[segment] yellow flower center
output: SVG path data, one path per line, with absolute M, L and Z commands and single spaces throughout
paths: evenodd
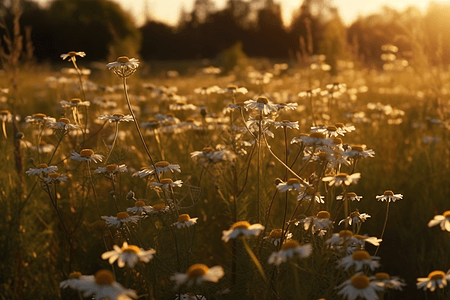
M 443 213 L 443 215 L 445 218 L 449 218 L 450 216 L 450 210 L 446 211 Z
M 394 194 L 392 190 L 387 190 L 384 192 L 384 196 L 394 196 Z
M 319 211 L 316 216 L 318 217 L 316 218 L 323 219 L 330 218 L 330 213 L 327 211 Z
M 300 246 L 300 243 L 298 241 L 294 240 L 287 240 L 289 241 L 284 241 L 286 242 L 282 245 L 281 250 L 286 250 L 296 248 Z
M 106 171 L 111 172 L 115 171 L 118 167 L 118 165 L 116 164 L 110 164 L 106 166 Z
M 77 98 L 72 98 L 70 101 L 70 103 L 77 104 L 82 102 L 81 99 Z
M 40 163 L 42 164 L 39 164 L 35 167 L 38 169 L 48 168 L 48 165 L 44 163 Z
M 332 125 L 327 127 L 327 131 L 337 131 L 337 127 Z
M 347 195 L 348 198 L 352 198 L 357 197 L 356 193 L 352 192 L 348 192 Z
M 178 222 L 183 223 L 181 222 L 186 222 L 190 220 L 190 218 L 189 214 L 180 214 L 178 218 Z
M 204 152 L 214 152 L 215 151 L 214 148 L 213 148 L 209 146 L 205 147 L 201 150 Z
M 195 119 L 193 118 L 188 118 L 187 117 L 186 122 L 190 123 L 194 123 L 195 121 Z
M 91 149 L 84 149 L 80 151 L 80 156 L 83 157 L 89 157 L 93 155 L 94 153 L 95 152 Z
M 117 214 L 117 220 L 121 220 L 129 218 L 131 216 L 126 212 L 120 212 L 118 213 Z
M 355 251 L 352 256 L 353 260 L 359 261 L 363 260 L 367 260 L 370 259 L 370 255 L 367 251 L 363 250 L 355 250 Z
M 170 165 L 169 162 L 165 161 L 160 161 L 156 163 L 155 162 L 155 167 L 164 168 L 169 166 Z
M 165 204 L 161 203 L 160 204 L 156 204 L 152 206 L 153 209 L 157 211 L 159 211 L 163 209 L 164 207 L 165 209 Z
M 126 248 L 122 247 L 122 251 L 125 253 L 134 253 L 136 254 L 140 252 L 140 248 L 134 245 L 128 245 Z
M 163 178 L 162 180 L 161 178 L 161 183 L 164 184 L 168 184 L 173 183 L 172 179 L 168 178 Z
M 431 280 L 440 280 L 444 278 L 445 277 L 445 273 L 443 271 L 437 270 L 432 272 L 428 275 L 428 279 Z
M 345 125 L 342 123 L 336 123 L 334 126 L 338 128 L 343 128 Z
M 231 226 L 231 228 L 232 230 L 237 229 L 248 229 L 250 227 L 250 223 L 246 221 L 239 221 L 235 223 Z
M 141 207 L 145 206 L 145 202 L 140 200 L 135 202 L 135 207 Z
M 76 56 L 76 53 L 78 52 L 72 51 L 71 51 L 67 54 L 70 56 Z
M 268 104 L 268 100 L 269 102 L 268 98 L 267 98 L 263 96 L 259 97 L 258 96 L 257 102 L 259 103 Z
M 67 118 L 61 118 L 57 121 L 60 122 L 61 124 L 61 122 L 66 124 L 70 124 L 70 120 Z
M 350 216 L 351 218 L 360 216 L 360 213 L 357 211 L 355 211 L 351 213 Z
M 79 272 L 73 271 L 75 272 L 71 272 L 69 275 L 69 279 L 79 278 L 83 275 Z
M 340 173 L 335 176 L 337 178 L 347 178 L 348 176 L 348 174 L 344 173 Z
M 288 185 L 299 184 L 300 184 L 300 183 L 299 179 L 295 178 L 290 178 L 287 182 Z
M 342 144 L 343 142 L 341 138 L 333 138 L 332 140 L 334 144 Z
M 118 56 L 117 62 L 122 63 L 126 63 L 130 61 L 130 59 L 126 56 L 120 56 L 119 58 Z
M 124 117 L 124 114 L 118 113 L 114 113 L 113 116 L 116 117 Z
M 390 275 L 388 273 L 382 272 L 377 273 L 375 274 L 375 278 L 378 280 L 390 280 Z
M 277 239 L 281 238 L 282 234 L 282 229 L 274 229 L 270 232 L 269 236 L 270 238 Z
M 318 138 L 325 139 L 326 137 L 323 133 L 319 132 L 313 132 L 309 134 L 309 137 L 316 138 Z
M 48 116 L 44 115 L 46 114 L 40 113 L 35 113 L 37 114 L 33 114 L 32 117 L 34 117 L 36 119 L 42 119 Z
M 196 278 L 200 277 L 204 275 L 208 272 L 209 268 L 206 265 L 202 264 L 195 264 L 191 266 L 190 266 L 187 271 L 187 274 L 189 278 Z
M 353 145 L 352 144 L 351 149 L 356 151 L 359 152 L 363 152 L 365 147 L 363 146 L 365 145 Z
M 48 144 L 44 141 L 40 141 L 39 146 L 44 146 Z
M 352 231 L 348 230 L 342 230 L 339 232 L 339 236 L 342 238 L 350 237 L 354 235 L 353 234 Z
M 7 115 L 12 114 L 7 110 L 0 110 L 0 115 Z
M 238 86 L 230 84 L 230 85 L 227 86 L 227 89 L 234 90 L 238 89 Z
M 114 277 L 112 272 L 108 270 L 104 269 L 96 272 L 95 277 L 95 281 L 97 285 L 113 285 L 111 284 L 115 282 Z
M 53 173 L 49 173 L 48 176 L 49 178 L 53 178 L 54 179 L 59 177 L 60 175 L 60 174 L 56 172 L 51 172 Z
M 367 288 L 370 284 L 370 280 L 367 276 L 360 274 L 361 275 L 356 275 L 351 278 L 351 283 L 355 288 L 359 289 L 363 289 Z

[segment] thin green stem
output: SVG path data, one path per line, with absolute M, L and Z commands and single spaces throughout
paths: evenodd
M 246 236 L 242 236 L 241 241 L 242 239 L 245 248 L 248 253 L 255 264 L 260 274 L 266 283 L 268 283 L 268 280 L 261 265 L 259 261 L 249 246 L 246 240 Z
M 390 202 L 388 198 L 387 200 L 387 203 L 386 214 L 384 223 L 382 231 L 380 238 L 381 239 L 383 238 L 385 231 L 387 223 L 389 210 L 389 206 Z M 375 257 L 378 252 L 379 248 L 381 244 L 380 243 L 377 247 L 377 248 L 374 255 L 375 255 Z

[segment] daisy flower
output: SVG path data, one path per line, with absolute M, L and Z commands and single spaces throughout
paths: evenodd
M 153 210 L 152 206 L 146 206 L 144 201 L 140 200 L 139 200 L 135 202 L 135 206 L 134 207 L 130 207 L 126 209 L 127 211 L 128 212 L 141 215 L 143 212 L 148 213 L 152 211 Z
M 60 288 L 65 288 L 69 287 L 73 289 L 77 289 L 78 284 L 82 275 L 80 272 L 71 272 L 68 279 L 61 282 L 60 283 Z
M 95 154 L 93 150 L 91 149 L 83 149 L 79 152 L 81 153 L 78 153 L 74 151 L 72 153 L 70 156 L 71 159 L 79 161 L 86 161 L 88 162 L 93 161 L 94 163 L 98 163 L 96 162 L 99 161 L 101 162 L 103 160 L 104 156 L 99 154 Z
M 316 216 L 312 218 L 313 228 L 314 226 L 314 231 L 321 230 L 325 230 L 331 228 L 333 223 L 330 219 L 330 213 L 327 211 L 319 211 L 316 215 Z
M 447 281 L 450 280 L 450 270 L 445 273 L 443 271 L 437 270 L 430 273 L 429 274 L 427 278 L 417 278 L 417 282 L 416 284 L 418 289 L 424 288 L 422 289 L 424 290 L 428 289 L 432 292 L 438 287 L 441 289 L 445 287 L 447 285 Z
M 330 186 L 334 185 L 339 187 L 342 183 L 347 186 L 357 183 L 361 176 L 360 173 L 356 173 L 349 175 L 345 173 L 339 173 L 338 175 L 325 177 L 322 180 L 326 182 L 328 181 Z
M 135 58 L 130 59 L 126 56 L 122 56 L 117 59 L 117 61 L 109 63 L 106 65 L 108 68 L 110 70 L 116 75 L 123 78 L 127 77 L 133 74 L 136 70 L 139 65 L 139 60 Z
M 393 191 L 389 190 L 386 190 L 383 195 L 376 196 L 376 200 L 384 202 L 385 201 L 390 202 L 394 202 L 398 200 L 403 199 L 403 195 L 401 194 L 394 194 Z
M 117 213 L 116 217 L 112 216 L 109 217 L 105 216 L 100 217 L 105 220 L 109 227 L 113 227 L 114 226 L 117 228 L 128 222 L 130 222 L 137 223 L 140 218 L 139 216 L 131 216 L 126 212 L 121 212 Z
M 325 203 L 323 199 L 324 199 L 324 196 L 321 196 L 319 192 L 316 191 L 314 187 L 305 187 L 303 191 L 297 196 L 297 201 L 301 201 L 304 199 L 310 201 L 314 199 L 315 202 L 320 203 Z
M 51 123 L 48 124 L 47 127 L 56 130 L 60 130 L 68 132 L 73 130 L 80 129 L 80 126 L 78 125 L 70 124 L 70 120 L 67 118 L 60 118 L 57 122 Z
M 99 299 L 97 300 L 108 298 L 111 300 L 129 300 L 133 298 L 137 298 L 137 295 L 135 291 L 130 289 L 125 289 L 120 283 L 116 282 L 113 275 L 111 271 L 104 269 L 101 270 L 97 271 L 95 275 L 88 276 L 84 276 L 80 277 L 79 281 L 76 285 L 76 289 L 83 292 L 83 296 L 86 297 L 93 296 L 95 300 Z
M 107 176 L 111 176 L 117 173 L 127 172 L 128 170 L 125 164 L 118 165 L 116 164 L 110 164 L 105 167 L 98 167 L 95 171 L 94 169 L 94 173 L 99 173 Z
M 81 52 L 71 51 L 65 54 L 61 54 L 60 56 L 64 61 L 67 58 L 69 58 L 68 61 L 72 61 L 75 62 L 76 60 L 76 56 L 84 57 L 86 56 L 85 52 Z
M 69 101 L 61 100 L 60 103 L 62 108 L 75 108 L 81 106 L 90 106 L 90 102 L 88 101 L 82 101 L 81 99 L 77 98 L 73 98 Z
M 346 132 L 346 133 L 355 131 L 356 130 L 355 126 L 351 125 L 346 125 L 343 123 L 337 123 L 335 124 L 334 125 L 334 126 Z
M 268 236 L 263 239 L 269 239 L 269 242 L 276 246 L 281 242 L 282 230 L 281 228 L 277 229 L 273 229 Z M 285 236 L 283 240 L 289 240 L 292 238 L 293 234 L 288 232 L 285 232 Z
M 220 266 L 216 266 L 209 268 L 203 264 L 194 264 L 189 267 L 186 273 L 176 273 L 169 279 L 175 281 L 177 288 L 185 283 L 188 287 L 194 285 L 199 285 L 205 281 L 214 282 L 218 282 L 220 278 L 222 278 L 224 274 L 224 269 Z
M 165 213 L 169 211 L 170 209 L 171 208 L 163 203 L 158 203 L 160 204 L 157 204 L 150 206 L 148 211 L 147 212 L 148 214 L 152 214 Z
M 344 219 L 343 219 L 337 224 L 339 225 L 342 223 L 346 222 L 347 224 L 351 226 L 352 224 L 356 226 L 357 225 L 361 223 L 366 221 L 367 219 L 371 217 L 371 216 L 365 213 L 361 213 L 361 215 L 358 210 L 357 210 L 353 212 L 348 216 Z
M 144 261 L 142 262 L 147 263 L 153 258 L 153 255 L 157 252 L 153 249 L 145 250 L 134 245 L 128 245 L 126 241 L 121 248 L 116 245 L 113 246 L 114 250 L 103 253 L 101 257 L 105 260 L 108 259 L 109 264 L 113 264 L 117 259 L 118 263 L 118 267 L 122 268 L 126 265 L 131 268 L 134 268 L 135 264 L 139 261 Z
M 378 282 L 383 284 L 384 288 L 398 290 L 402 291 L 402 287 L 406 285 L 400 278 L 396 276 L 392 276 L 392 278 L 388 273 L 382 272 L 380 272 L 375 274 L 375 275 L 370 277 L 370 279 Z
M 350 242 L 351 244 L 356 246 L 359 249 L 364 249 L 365 245 L 365 242 L 367 242 L 375 246 L 379 246 L 382 241 L 382 239 L 378 239 L 377 237 L 369 237 L 366 235 L 359 235 L 355 234 L 350 238 Z
M 36 165 L 36 168 L 30 168 L 27 172 L 26 170 L 26 174 L 31 175 L 38 175 L 43 173 L 47 174 L 56 172 L 58 169 L 58 167 L 56 166 L 48 166 L 47 164 L 43 163 L 41 164 Z
M 439 224 L 441 228 L 443 231 L 445 230 L 450 232 L 450 210 L 443 212 L 443 215 L 438 215 L 434 216 L 434 219 L 429 221 L 428 226 L 429 227 L 431 227 Z
M 291 144 L 296 143 L 300 144 L 303 143 L 309 146 L 328 146 L 332 144 L 333 142 L 332 140 L 327 138 L 322 132 L 312 132 L 309 134 L 301 135 L 300 137 L 296 137 L 291 140 Z
M 241 87 L 239 88 L 238 86 L 230 84 L 225 88 L 222 89 L 217 92 L 221 94 L 225 93 L 233 95 L 240 94 L 247 94 L 248 92 L 248 91 L 245 87 Z
M 293 190 L 296 190 L 300 192 L 303 188 L 303 185 L 301 184 L 299 179 L 295 178 L 291 178 L 286 182 L 282 182 L 277 185 L 278 190 L 281 192 L 285 192 Z
M 108 120 L 110 123 L 115 122 L 129 122 L 134 120 L 132 116 L 130 115 L 126 115 L 118 113 L 114 113 L 113 115 L 102 115 L 98 117 L 98 119 L 103 120 Z
M 250 225 L 250 223 L 246 221 L 239 221 L 235 223 L 234 223 L 229 230 L 226 230 L 222 231 L 223 235 L 222 236 L 222 240 L 226 242 L 227 242 L 231 239 L 234 239 L 241 235 L 243 235 L 247 237 L 260 235 L 259 234 L 264 228 L 264 226 L 260 224 L 256 224 Z
M 281 128 L 279 127 L 284 128 L 295 129 L 299 130 L 299 126 L 298 121 L 292 122 L 288 120 L 283 120 L 285 121 L 278 122 L 274 122 L 274 125 L 276 129 Z
M 277 252 L 272 253 L 268 260 L 268 263 L 278 266 L 282 263 L 287 261 L 288 259 L 292 259 L 296 254 L 301 258 L 306 258 L 310 256 L 312 252 L 312 245 L 310 244 L 301 245 L 298 241 L 294 240 L 288 240 L 281 246 L 281 250 Z
M 252 100 L 252 99 L 245 101 L 245 107 L 246 109 L 250 109 L 262 111 L 263 114 L 266 115 L 270 114 L 272 112 L 276 112 L 278 109 L 277 105 L 270 101 L 267 97 L 261 96 L 256 99 L 258 100 Z
M 354 267 L 355 271 L 361 271 L 364 266 L 368 266 L 372 271 L 376 268 L 379 267 L 379 257 L 371 256 L 370 255 L 367 251 L 363 250 L 355 250 L 353 254 L 347 256 L 340 260 L 337 266 L 338 267 L 344 267 L 345 271 L 347 271 L 352 267 Z
M 56 184 L 62 182 L 66 182 L 68 178 L 66 175 L 57 173 L 58 172 L 47 173 L 47 177 L 42 178 L 42 181 L 47 184 Z
M 181 187 L 183 183 L 182 180 L 176 180 L 175 183 L 172 179 L 168 178 L 164 178 L 160 180 L 160 183 L 156 182 L 152 182 L 151 185 L 156 187 L 160 187 L 164 189 L 167 189 L 175 187 Z
M 181 173 L 181 169 L 179 165 L 177 164 L 170 164 L 169 162 L 165 161 L 160 161 L 155 163 L 155 166 L 151 166 L 148 168 L 144 167 L 139 171 L 133 174 L 133 177 L 138 176 L 142 178 L 155 173 L 155 167 L 158 174 L 159 175 L 160 175 L 164 172 L 168 172 L 169 170 L 172 174 L 175 171 Z
M 52 117 L 50 117 L 42 113 L 37 113 L 30 116 L 25 117 L 25 119 L 24 119 L 26 123 L 36 124 L 40 124 L 46 122 L 52 123 L 56 122 L 56 119 Z
M 351 145 L 349 149 L 348 149 L 344 152 L 341 154 L 345 157 L 357 159 L 358 158 L 362 158 L 373 157 L 375 156 L 375 152 L 371 149 L 365 149 L 368 147 L 365 145 Z
M 320 132 L 325 134 L 326 136 L 331 137 L 336 137 L 340 135 L 343 136 L 345 135 L 346 131 L 333 125 L 329 125 L 331 126 L 323 127 L 312 127 L 311 130 L 313 132 Z
M 187 227 L 185 228 L 195 225 L 197 222 L 198 218 L 192 218 L 188 215 L 190 214 L 180 214 L 178 218 L 178 222 L 173 223 L 172 225 L 177 226 L 178 229 L 180 229 L 183 227 Z
M 352 240 L 353 236 L 353 232 L 349 230 L 342 230 L 338 233 L 333 233 L 332 237 L 326 241 L 326 243 L 332 246 L 339 246 L 345 244 L 343 243 L 347 243 L 347 244 Z
M 348 280 L 347 280 L 337 287 L 336 288 L 341 290 L 336 294 L 341 295 L 348 300 L 354 300 L 358 298 L 369 300 L 379 300 L 377 292 L 383 291 L 384 287 L 382 283 L 375 281 L 370 281 L 370 278 L 365 275 L 359 273 L 354 275 Z
M 359 196 L 355 194 L 357 193 L 351 192 L 347 192 L 346 195 L 347 199 L 353 201 L 357 201 L 359 202 L 363 197 L 364 196 Z M 337 197 L 336 195 L 336 200 L 339 201 L 343 201 L 344 199 L 344 195 L 338 195 Z

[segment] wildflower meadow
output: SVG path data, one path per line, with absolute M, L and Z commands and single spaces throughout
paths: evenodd
M 60 55 L 58 64 L 27 68 L 14 60 L 15 46 L 11 42 L 7 51 L 2 53 L 4 71 L 0 77 L 0 172 L 1 227 L 0 299 L 303 299 L 307 300 L 332 299 L 450 299 L 450 155 L 449 116 L 450 70 L 440 65 L 418 64 L 401 57 L 395 44 L 383 45 L 383 67 L 369 68 L 351 60 L 339 60 L 333 73 L 325 55 L 309 55 L 306 63 L 250 59 L 227 72 L 218 64 L 200 65 L 193 63 L 188 72 L 165 69 L 167 77 L 147 71 L 153 63 L 163 70 L 164 63 L 149 62 L 125 53 L 109 61 L 87 64 L 83 44 Z

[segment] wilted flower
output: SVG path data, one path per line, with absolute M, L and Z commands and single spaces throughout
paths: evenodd
M 117 59 L 117 61 L 109 63 L 106 65 L 110 71 L 111 70 L 116 75 L 123 78 L 127 77 L 133 74 L 136 70 L 139 65 L 139 60 L 135 58 L 130 59 L 126 56 L 122 56 Z

